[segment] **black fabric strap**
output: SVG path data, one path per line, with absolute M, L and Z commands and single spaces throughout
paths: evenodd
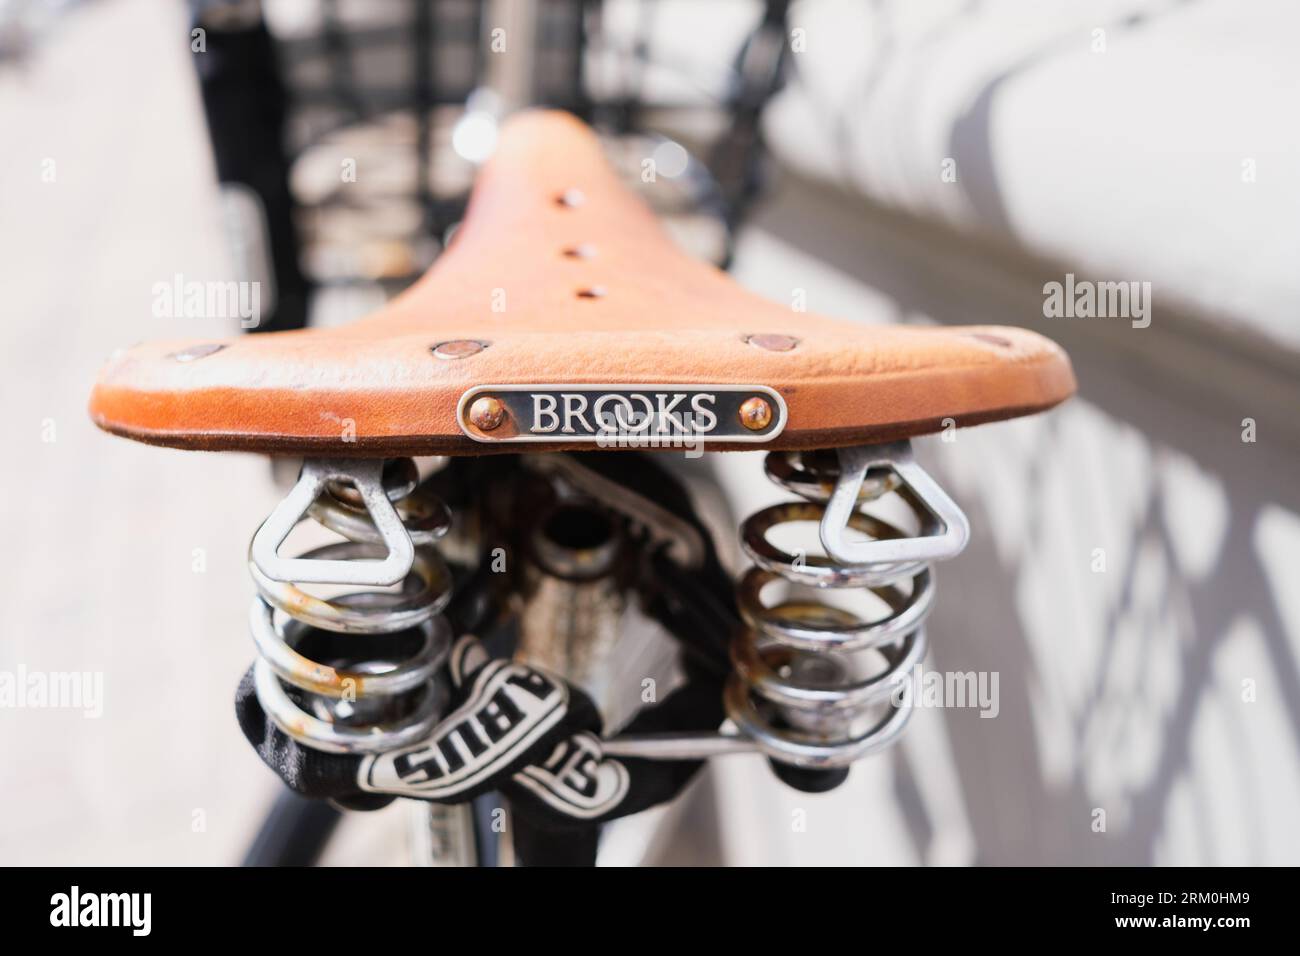
M 662 803 L 679 793 L 700 765 L 700 761 L 665 761 L 606 757 L 600 735 L 600 716 L 587 694 L 542 670 L 504 659 L 488 659 L 476 639 L 466 636 L 454 648 L 451 669 L 451 703 L 444 718 L 421 743 L 379 755 L 330 754 L 302 745 L 285 734 L 266 716 L 256 696 L 251 668 L 239 685 L 235 704 L 240 727 L 263 761 L 295 792 L 311 798 L 327 798 L 352 809 L 378 809 L 400 796 L 459 804 L 494 789 L 509 798 L 513 812 L 539 830 L 585 828 Z M 716 729 L 722 720 L 720 683 L 702 671 L 659 703 L 641 712 L 625 730 L 629 734 Z

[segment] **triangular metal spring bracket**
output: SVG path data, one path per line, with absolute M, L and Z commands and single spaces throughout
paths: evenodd
M 840 475 L 820 522 L 820 538 L 828 556 L 836 561 L 852 565 L 880 564 L 885 565 L 938 561 L 954 557 L 964 549 L 969 537 L 969 524 L 963 512 L 924 469 L 914 461 L 909 441 L 838 449 Z M 929 513 L 923 516 L 922 536 L 850 542 L 845 535 L 851 515 L 858 507 L 859 491 L 870 467 L 889 467 Z
M 269 579 L 282 582 L 387 586 L 403 581 L 414 563 L 414 544 L 383 488 L 383 460 L 306 459 L 297 483 L 259 528 L 251 543 L 250 558 Z M 388 553 L 385 558 L 373 560 L 330 560 L 280 557 L 278 549 L 330 480 L 346 480 L 356 487 Z

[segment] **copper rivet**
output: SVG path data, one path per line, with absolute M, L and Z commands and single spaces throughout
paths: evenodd
M 585 194 L 580 190 L 576 188 L 569 188 L 558 196 L 557 200 L 560 205 L 571 208 L 576 208 L 583 205 L 586 199 Z
M 454 340 L 437 344 L 432 350 L 436 357 L 449 360 L 464 358 L 478 353 L 487 347 L 489 343 L 475 340 Z
M 796 338 L 781 334 L 755 334 L 747 337 L 745 341 L 754 346 L 765 350 L 782 352 L 793 350 L 800 341 Z
M 739 409 L 739 417 L 742 424 L 745 428 L 756 431 L 764 429 L 772 422 L 772 412 L 771 407 L 765 399 L 756 396 L 748 399 L 742 403 Z
M 170 354 L 169 357 L 181 362 L 189 362 L 215 353 L 225 348 L 225 344 L 217 343 L 209 343 L 189 347 Z
M 472 424 L 481 430 L 488 431 L 495 429 L 501 424 L 505 417 L 506 411 L 505 407 L 497 398 L 489 396 L 480 396 L 470 405 L 469 417 Z

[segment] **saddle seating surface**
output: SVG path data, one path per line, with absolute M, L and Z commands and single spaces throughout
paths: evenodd
M 665 234 L 649 209 L 626 189 L 606 162 L 594 133 L 564 112 L 534 111 L 516 115 L 503 126 L 497 149 L 478 176 L 465 218 L 450 245 L 424 277 L 377 312 L 344 327 L 246 335 L 219 342 L 193 339 L 147 343 L 118 353 L 101 373 L 90 400 L 90 413 L 100 428 L 132 439 L 179 448 L 348 457 L 561 450 L 591 447 L 556 431 L 526 446 L 473 437 L 464 422 L 462 398 L 473 388 L 655 385 L 759 387 L 776 393 L 785 404 L 783 426 L 760 445 L 710 441 L 711 449 L 808 449 L 883 442 L 938 431 L 946 419 L 969 426 L 1045 410 L 1071 395 L 1076 385 L 1068 358 L 1054 342 L 1025 329 L 995 326 L 950 327 L 872 326 L 799 312 L 746 291 L 723 272 L 687 256 Z

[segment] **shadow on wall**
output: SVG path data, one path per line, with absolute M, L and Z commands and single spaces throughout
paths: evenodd
M 1294 570 L 1300 563 L 1300 448 L 1277 427 L 1261 427 L 1255 442 L 1243 441 L 1243 420 L 1253 414 L 1250 381 L 1226 385 L 1141 372 L 1089 328 L 1075 326 L 1067 338 L 1080 383 L 1080 396 L 1045 416 L 957 432 L 953 443 L 925 439 L 917 452 L 969 514 L 974 534 L 964 557 L 939 569 L 939 598 L 930 628 L 932 669 L 998 673 L 999 714 L 988 720 L 971 708 L 943 714 L 961 802 L 979 863 L 1293 863 L 1300 854 L 1300 590 Z M 1009 258 L 1005 250 L 973 250 L 965 258 L 903 231 L 888 217 L 876 220 L 788 183 L 755 225 L 839 270 L 883 301 L 889 319 L 1023 325 L 1054 336 L 1065 331 L 1042 318 L 1042 282 L 1052 268 Z M 936 751 L 905 746 L 894 751 L 897 796 L 921 860 L 945 833 L 928 812 L 927 773 L 913 761 L 949 759 Z M 1161 327 L 1131 332 L 1159 351 L 1178 318 L 1165 308 Z M 828 297 L 809 287 L 810 309 Z
M 1000 700 L 995 720 L 968 710 L 947 712 L 945 722 L 980 863 L 1293 863 L 1300 848 L 1300 829 L 1293 809 L 1300 796 L 1297 654 L 1286 637 L 1300 626 L 1295 599 L 1284 591 L 1286 571 L 1300 556 L 1300 519 L 1296 515 L 1292 489 L 1269 487 L 1269 472 L 1256 445 L 1225 449 L 1213 431 L 1201 431 L 1201 442 L 1175 450 L 1158 437 L 1183 431 L 1176 409 L 1136 414 L 1136 429 L 1095 410 L 1084 400 L 1042 419 L 971 432 L 932 449 L 931 462 L 966 506 L 977 532 L 964 558 L 946 569 L 931 629 L 935 670 L 999 672 Z

